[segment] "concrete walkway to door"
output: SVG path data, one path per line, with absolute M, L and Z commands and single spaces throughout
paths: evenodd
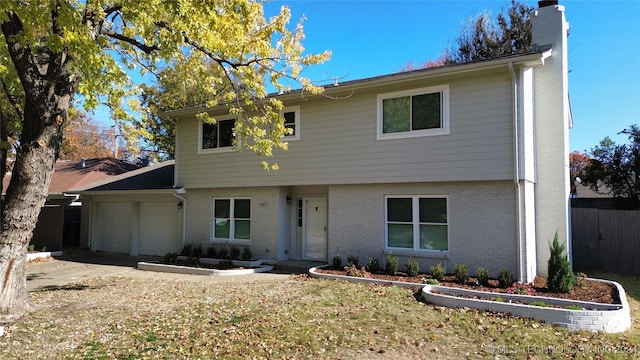
M 259 273 L 247 275 L 227 276 L 209 276 L 162 273 L 137 270 L 136 266 L 139 261 L 159 260 L 157 257 L 137 257 L 120 254 L 97 252 L 92 252 L 88 250 L 72 249 L 65 249 L 62 255 L 54 258 L 33 262 L 28 264 L 27 286 L 29 291 L 39 291 L 56 288 L 69 284 L 81 282 L 92 278 L 114 276 L 129 278 L 156 279 L 169 279 L 207 283 L 254 281 L 279 281 L 287 279 L 291 274 L 286 272 L 276 273 Z

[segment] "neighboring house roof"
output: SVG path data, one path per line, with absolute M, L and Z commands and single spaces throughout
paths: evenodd
M 576 198 L 614 198 L 611 192 L 605 185 L 600 188 L 601 192 L 596 192 L 590 187 L 580 183 L 574 181 L 574 185 L 575 187 L 572 192 L 574 193 Z
M 124 173 L 139 169 L 139 166 L 111 158 L 100 158 L 96 159 L 76 160 L 60 160 L 56 162 L 55 168 L 49 188 L 49 194 L 59 194 L 73 192 L 86 187 L 91 184 L 106 181 Z M 3 180 L 3 192 L 4 194 L 11 178 L 11 174 L 7 174 Z
M 175 160 L 169 160 L 162 163 L 141 168 L 120 175 L 99 183 L 94 183 L 81 189 L 83 192 L 106 191 L 139 190 L 154 190 L 173 189 L 174 182 Z

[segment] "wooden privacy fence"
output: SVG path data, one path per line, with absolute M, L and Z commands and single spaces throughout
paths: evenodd
M 575 208 L 571 208 L 572 248 L 574 269 L 578 270 L 585 269 L 599 269 L 608 272 L 640 275 L 640 210 L 615 210 L 591 208 Z

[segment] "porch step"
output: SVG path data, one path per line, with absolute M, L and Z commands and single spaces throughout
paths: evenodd
M 318 266 L 327 265 L 327 262 L 310 261 L 302 260 L 288 260 L 284 261 L 281 261 L 276 264 L 274 270 L 276 272 L 296 274 L 304 274 L 308 273 L 309 268 Z

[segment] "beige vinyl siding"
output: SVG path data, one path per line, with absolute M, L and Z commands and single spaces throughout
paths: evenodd
M 300 140 L 290 142 L 288 151 L 276 150 L 274 157 L 261 159 L 249 152 L 212 154 L 198 154 L 198 124 L 195 117 L 178 119 L 178 156 L 180 160 L 178 183 L 188 188 L 243 186 L 378 183 L 389 183 L 437 181 L 500 180 L 513 178 L 512 104 L 510 76 L 506 68 L 498 73 L 447 80 L 442 77 L 432 82 L 421 81 L 401 87 L 396 86 L 379 89 L 356 90 L 352 97 L 337 100 L 317 97 L 300 102 Z M 450 134 L 446 135 L 387 140 L 376 140 L 376 129 L 377 94 L 387 92 L 443 84 L 450 84 Z M 280 170 L 267 172 L 258 167 L 261 160 L 279 164 Z

